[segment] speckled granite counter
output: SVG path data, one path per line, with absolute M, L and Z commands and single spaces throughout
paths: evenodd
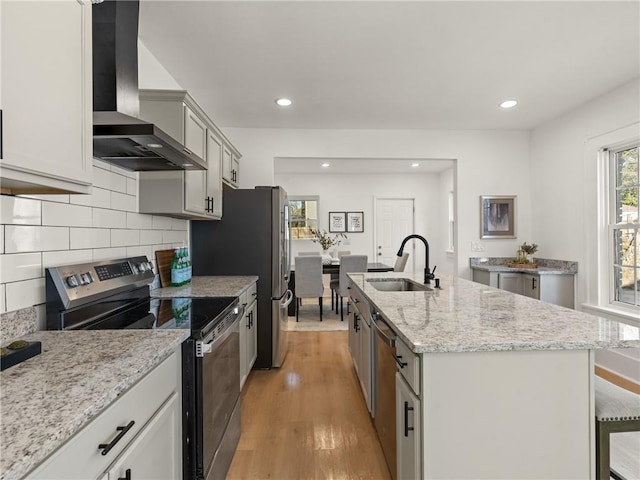
M 170 355 L 188 336 L 188 330 L 170 330 L 66 331 L 35 332 L 22 338 L 42 341 L 42 354 L 0 373 L 1 390 L 0 395 L 0 480 L 20 479 L 94 418 L 120 395 Z
M 194 276 L 190 284 L 179 287 L 168 287 L 155 289 L 151 291 L 151 296 L 157 298 L 194 297 L 238 296 L 252 284 L 258 281 L 258 276 Z
M 625 347 L 640 347 L 640 329 L 635 327 L 550 304 L 459 278 L 442 275 L 441 280 L 441 290 L 414 292 L 398 292 L 378 291 L 366 280 L 372 278 L 412 278 L 420 284 L 423 280 L 421 274 L 392 273 L 375 273 L 357 274 L 351 273 L 350 277 L 375 307 L 383 313 L 403 340 L 417 353 L 525 350 L 598 349 Z
M 557 275 L 576 274 L 578 270 L 578 262 L 538 258 L 535 259 L 538 268 L 517 268 L 506 266 L 512 259 L 508 257 L 474 257 L 470 259 L 470 268 L 490 272 L 514 272 L 535 274 L 542 275 L 547 275 L 552 274 Z

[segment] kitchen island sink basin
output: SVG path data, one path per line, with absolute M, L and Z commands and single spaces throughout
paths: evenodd
M 398 278 L 379 279 L 368 279 L 367 282 L 369 282 L 371 286 L 380 291 L 432 291 L 433 289 L 428 286 L 409 279 L 403 278 L 398 279 Z

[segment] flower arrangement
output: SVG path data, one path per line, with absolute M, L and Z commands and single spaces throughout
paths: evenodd
M 529 256 L 535 253 L 538 249 L 538 245 L 534 243 L 530 244 L 530 245 L 525 241 L 519 248 L 517 253 L 517 257 L 513 259 L 514 263 L 522 264 L 526 264 L 531 263 Z
M 328 250 L 331 246 L 339 246 L 343 239 L 345 239 L 348 237 L 343 233 L 338 233 L 332 237 L 328 234 L 326 230 L 321 231 L 318 229 L 309 228 L 310 232 L 315 237 L 311 239 L 314 243 L 319 243 L 324 251 Z

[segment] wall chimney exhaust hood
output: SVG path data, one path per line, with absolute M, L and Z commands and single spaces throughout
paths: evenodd
M 138 52 L 137 48 L 138 34 L 139 0 L 106 0 L 92 5 L 93 29 L 93 157 L 131 171 L 194 170 L 203 170 L 207 168 L 206 162 L 153 124 L 139 118 L 138 79 Z

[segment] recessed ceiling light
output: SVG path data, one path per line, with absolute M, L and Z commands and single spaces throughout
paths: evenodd
M 276 104 L 280 106 L 285 107 L 289 106 L 293 103 L 292 102 L 290 99 L 286 98 L 280 98 L 276 100 Z
M 326 168 L 327 168 L 331 165 L 328 163 L 323 163 L 322 162 L 321 167 Z
M 501 108 L 508 109 L 513 107 L 517 105 L 517 100 L 506 100 L 502 102 L 501 101 L 500 106 Z
M 415 168 L 419 167 L 419 163 L 413 163 L 412 162 L 411 167 Z

